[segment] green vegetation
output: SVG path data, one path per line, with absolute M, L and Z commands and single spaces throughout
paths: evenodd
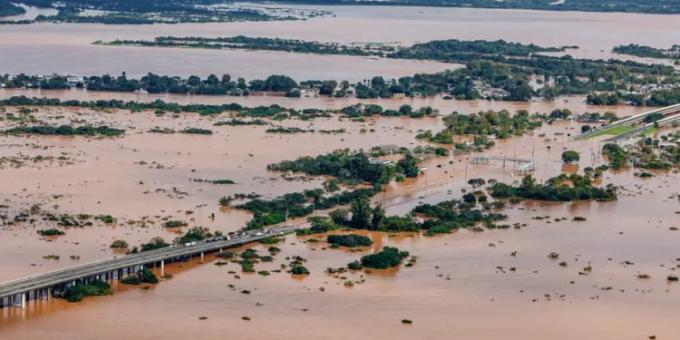
M 291 268 L 290 273 L 294 275 L 309 275 L 310 273 L 308 269 L 305 266 L 301 265 L 296 265 L 292 267 Z
M 370 238 L 362 235 L 354 234 L 350 234 L 348 235 L 329 235 L 327 238 L 327 242 L 332 245 L 337 246 L 341 246 L 353 248 L 355 247 L 368 246 L 372 245 L 373 243 Z
M 213 235 L 208 228 L 202 227 L 193 227 L 188 230 L 180 237 L 176 238 L 175 243 L 178 244 L 183 244 L 193 242 L 201 241 L 207 238 L 213 237 Z
M 375 193 L 374 189 L 357 189 L 327 196 L 323 196 L 323 190 L 318 189 L 314 190 L 307 190 L 302 193 L 290 193 L 270 200 L 256 199 L 251 200 L 235 207 L 247 210 L 253 213 L 253 219 L 247 223 L 247 229 L 258 229 L 265 226 L 277 224 L 285 221 L 289 217 L 302 217 L 310 214 L 316 209 L 328 209 L 338 205 L 342 205 L 347 204 L 358 197 L 373 196 Z
M 569 175 L 562 174 L 552 178 L 543 184 L 537 184 L 532 176 L 528 175 L 523 178 L 521 184 L 517 186 L 513 186 L 503 183 L 497 182 L 490 187 L 491 196 L 498 199 L 509 198 L 534 199 L 534 200 L 551 201 L 593 200 L 606 201 L 611 201 L 617 199 L 616 187 L 609 185 L 603 189 L 593 186 L 590 178 L 576 174 Z
M 170 220 L 163 223 L 163 227 L 168 228 L 177 228 L 184 227 L 188 226 L 188 223 L 184 221 L 180 220 Z
M 449 144 L 455 144 L 454 136 L 473 136 L 474 138 L 471 145 L 461 144 L 456 144 L 457 149 L 464 150 L 472 149 L 477 150 L 488 148 L 494 145 L 493 138 L 498 138 L 503 139 L 512 136 L 520 136 L 542 125 L 541 119 L 529 115 L 527 111 L 521 110 L 513 114 L 505 110 L 499 111 L 490 111 L 475 113 L 467 115 L 456 112 L 442 118 L 446 128 L 434 134 L 429 130 L 418 134 L 415 138 L 424 139 L 432 143 Z
M 371 183 L 372 187 L 345 191 L 331 194 L 325 193 L 323 189 L 307 190 L 301 193 L 291 193 L 269 200 L 256 198 L 235 207 L 251 211 L 255 217 L 247 224 L 247 229 L 254 229 L 283 222 L 289 217 L 300 217 L 308 215 L 317 209 L 328 209 L 339 205 L 343 205 L 375 195 L 381 188 L 385 184 L 400 173 L 409 176 L 417 176 L 419 170 L 415 167 L 416 159 L 408 153 L 396 166 L 388 163 L 372 161 L 364 152 L 352 152 L 346 149 L 315 157 L 303 157 L 293 161 L 286 161 L 268 165 L 268 170 L 301 172 L 311 175 L 319 176 L 323 175 L 332 176 L 351 184 Z M 225 197 L 220 201 L 229 204 L 232 199 Z
M 246 120 L 238 119 L 234 118 L 236 119 L 232 119 L 224 121 L 220 121 L 213 124 L 215 126 L 222 126 L 226 125 L 231 126 L 236 126 L 257 125 L 266 125 L 270 124 L 268 122 L 261 119 Z
M 163 37 L 156 37 L 153 41 L 143 40 L 117 40 L 99 44 L 118 46 L 170 47 L 184 47 L 208 49 L 237 49 L 282 51 L 300 53 L 337 54 L 365 56 L 372 55 L 379 52 L 390 52 L 395 50 L 389 46 L 377 45 L 344 45 L 336 43 L 325 43 L 292 39 L 238 36 L 228 37 L 185 37 L 165 36 Z
M 300 133 L 313 132 L 313 130 L 309 130 L 303 129 L 296 127 L 283 127 L 279 126 L 277 127 L 266 129 L 267 134 L 268 133 L 272 133 L 289 134 Z
M 222 185 L 227 185 L 236 184 L 236 182 L 230 179 L 218 179 L 214 180 L 200 179 L 193 179 L 190 181 L 202 183 L 206 183 Z
M 334 151 L 328 154 L 320 155 L 316 157 L 302 157 L 296 160 L 267 165 L 269 170 L 278 171 L 286 171 L 301 172 L 311 175 L 319 176 L 323 175 L 332 176 L 342 180 L 353 182 L 369 182 L 375 186 L 387 183 L 398 173 L 413 175 L 412 165 L 416 162 L 412 155 L 405 155 L 403 159 L 395 166 L 388 164 L 371 160 L 367 154 L 363 152 L 353 152 L 348 149 Z
M 377 46 L 348 46 L 336 44 L 280 39 L 238 37 L 224 38 L 172 37 L 160 37 L 156 42 L 128 42 L 135 45 L 157 46 L 159 41 L 170 46 L 185 46 L 203 48 L 221 48 L 225 46 L 245 47 L 251 49 L 272 49 L 296 52 L 305 51 L 329 54 L 371 55 L 390 58 L 429 60 L 453 63 L 463 63 L 466 67 L 434 74 L 421 74 L 389 80 L 374 76 L 367 82 L 355 83 L 316 80 L 304 82 L 296 86 L 292 83 L 284 92 L 298 96 L 302 87 L 316 91 L 320 94 L 340 97 L 353 95 L 359 98 L 388 98 L 396 96 L 424 96 L 443 94 L 450 98 L 467 99 L 490 99 L 524 101 L 536 96 L 551 99 L 559 95 L 590 94 L 590 100 L 600 102 L 613 93 L 620 92 L 644 101 L 648 106 L 678 97 L 661 91 L 656 92 L 650 96 L 636 93 L 652 84 L 675 88 L 667 91 L 679 90 L 680 80 L 677 72 L 670 66 L 656 64 L 652 65 L 630 61 L 577 59 L 567 56 L 558 57 L 539 54 L 545 52 L 560 52 L 572 47 L 546 47 L 502 41 L 481 41 L 441 40 L 415 44 L 407 47 Z M 530 83 L 535 80 L 538 86 L 535 90 Z M 250 86 L 252 91 L 257 91 L 258 86 Z M 250 85 L 257 85 L 261 82 L 251 82 Z M 399 112 L 390 110 L 391 115 Z
M 236 5 L 224 6 L 212 6 L 221 2 L 215 0 L 171 1 L 154 0 L 136 1 L 127 0 L 112 2 L 105 2 L 94 0 L 70 0 L 55 2 L 51 0 L 22 0 L 22 4 L 43 8 L 52 8 L 59 11 L 54 15 L 38 15 L 34 20 L 8 21 L 2 21 L 1 24 L 26 24 L 38 22 L 71 23 L 124 24 L 132 25 L 162 23 L 166 24 L 249 21 L 294 20 L 329 14 L 328 12 L 317 10 L 299 10 L 293 15 L 285 8 L 270 7 L 266 9 L 249 6 Z M 0 0 L 0 17 L 21 14 L 25 12 L 22 8 L 15 6 L 11 0 Z M 89 14 L 84 12 L 89 10 L 95 10 Z
M 213 135 L 211 134 L 213 134 L 212 130 L 199 128 L 186 128 L 180 131 L 181 133 L 190 134 Z
M 601 130 L 593 134 L 591 137 L 596 137 L 606 135 L 612 135 L 614 136 L 623 134 L 630 131 L 634 129 L 634 128 L 628 125 L 619 125 L 610 128 Z
M 614 53 L 630 55 L 640 57 L 650 58 L 667 59 L 680 59 L 680 45 L 674 45 L 669 49 L 663 49 L 655 48 L 647 46 L 635 44 L 631 44 L 627 45 L 620 45 L 613 48 Z
M 607 92 L 595 94 L 590 94 L 587 96 L 586 103 L 594 105 L 617 105 L 627 103 L 638 106 L 668 106 L 680 103 L 680 87 L 672 85 L 676 87 L 669 88 L 653 89 L 645 93 L 625 91 L 623 90 L 612 92 Z
M 16 127 L 3 132 L 7 134 L 23 134 L 44 135 L 67 136 L 103 136 L 114 137 L 124 134 L 124 130 L 112 128 L 105 126 L 94 127 L 92 126 L 84 126 L 74 127 L 67 125 L 56 126 L 37 125 L 33 126 L 28 126 Z
M 82 301 L 85 297 L 92 296 L 97 296 L 112 295 L 113 292 L 109 284 L 103 281 L 99 280 L 94 280 L 87 283 L 77 283 L 68 287 L 63 293 L 62 297 L 69 302 L 77 302 Z
M 558 2 L 551 0 L 514 0 L 510 1 L 482 0 L 397 0 L 377 3 L 369 0 L 279 0 L 275 2 L 285 3 L 339 5 L 366 5 L 373 6 L 377 5 L 394 6 L 430 6 L 447 7 L 513 9 L 522 9 L 556 11 L 614 12 L 669 14 L 674 13 L 680 13 L 680 9 L 675 1 L 669 0 L 656 1 L 634 0 L 577 0 Z
M 132 275 L 126 277 L 121 280 L 121 283 L 131 285 L 138 285 L 144 283 L 155 284 L 159 282 L 158 278 L 152 271 L 147 268 L 145 268 L 140 271 Z
M 614 169 L 621 169 L 627 165 L 627 155 L 625 151 L 617 144 L 613 143 L 607 143 L 602 147 L 602 152 L 609 160 L 610 166 Z
M 335 230 L 342 227 L 334 223 L 332 219 L 328 217 L 318 216 L 313 216 L 308 218 L 308 222 L 310 222 L 311 226 L 310 228 L 302 229 L 297 229 L 295 233 L 299 236 L 313 234 L 324 233 Z
M 118 239 L 120 240 L 114 240 L 110 246 L 110 248 L 119 249 L 124 249 L 129 247 L 129 245 L 127 241 Z
M 0 1 L 0 18 L 10 16 L 14 16 L 23 14 L 25 11 L 24 9 L 7 0 L 3 0 L 5 1 Z
M 576 163 L 580 160 L 580 156 L 578 152 L 571 150 L 567 150 L 562 153 L 561 158 L 563 162 L 568 164 L 572 163 Z
M 367 198 L 359 198 L 351 203 L 351 210 L 338 210 L 331 212 L 330 216 L 335 224 L 351 228 L 391 232 L 415 232 L 423 230 L 429 236 L 442 233 L 448 233 L 455 229 L 475 227 L 477 224 L 481 223 L 490 228 L 495 228 L 494 222 L 506 219 L 505 215 L 484 211 L 475 207 L 476 199 L 474 203 L 454 200 L 446 201 L 434 205 L 428 204 L 417 205 L 408 216 L 386 216 L 383 208 L 379 205 L 371 208 Z M 413 217 L 420 216 L 424 221 L 420 222 Z
M 170 246 L 170 244 L 166 243 L 163 238 L 157 237 L 153 237 L 150 241 L 146 243 L 141 245 L 141 251 L 148 251 L 163 248 Z
M 402 260 L 409 256 L 409 252 L 405 251 L 401 251 L 397 248 L 391 247 L 384 247 L 381 251 L 376 253 L 364 256 L 361 258 L 360 263 L 362 267 L 376 269 L 385 269 L 397 266 L 401 264 Z M 357 268 L 356 264 L 352 264 L 352 269 Z
M 197 113 L 201 115 L 214 115 L 231 111 L 243 116 L 253 115 L 262 111 L 266 108 L 272 110 L 276 109 L 278 113 L 283 113 L 288 111 L 278 106 L 250 108 L 235 103 L 218 105 L 198 104 L 181 105 L 176 103 L 168 103 L 161 100 L 157 100 L 147 103 L 133 101 L 111 100 L 84 101 L 74 100 L 63 100 L 48 98 L 39 98 L 35 97 L 31 98 L 24 96 L 14 96 L 7 99 L 0 100 L 0 106 L 53 106 L 89 108 L 97 110 L 122 109 L 138 112 L 144 110 L 152 110 L 177 113 L 186 112 Z M 29 78 L 25 81 L 32 81 Z
M 642 139 L 636 143 L 624 149 L 615 144 L 606 144 L 603 148 L 603 152 L 610 161 L 610 166 L 615 169 L 623 168 L 629 161 L 634 167 L 639 168 L 653 170 L 669 170 L 676 166 L 680 165 L 680 133 L 675 133 L 661 136 L 658 140 L 648 137 Z M 644 173 L 641 174 L 645 177 Z
M 36 232 L 41 236 L 58 236 L 65 235 L 65 232 L 55 228 L 51 228 L 47 229 L 41 229 Z

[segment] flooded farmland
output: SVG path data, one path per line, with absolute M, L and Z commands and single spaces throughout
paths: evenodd
M 192 336 L 194 327 L 202 329 L 198 338 L 210 339 L 229 331 L 242 338 L 260 337 L 267 328 L 268 336 L 310 338 L 353 325 L 353 338 L 395 337 L 402 338 L 440 337 L 454 331 L 467 336 L 492 337 L 511 327 L 517 339 L 533 334 L 554 335 L 554 327 L 570 327 L 559 339 L 612 337 L 636 339 L 651 334 L 675 334 L 670 310 L 679 296 L 675 285 L 666 283 L 665 276 L 676 267 L 678 233 L 668 230 L 677 223 L 677 177 L 669 172 L 644 181 L 627 172 L 606 174 L 603 181 L 624 186 L 625 194 L 616 203 L 519 203 L 506 210 L 510 222 L 528 224 L 518 230 L 498 230 L 479 233 L 464 231 L 442 236 L 371 234 L 375 246 L 396 245 L 419 257 L 416 266 L 387 273 L 354 273 L 343 279 L 324 273 L 326 268 L 341 266 L 368 251 L 346 252 L 308 241 L 311 237 L 288 236 L 272 264 L 258 264 L 258 269 L 274 269 L 288 256 L 299 255 L 309 259 L 308 266 L 312 274 L 303 279 L 291 279 L 290 274 L 228 274 L 234 267 L 215 266 L 216 259 L 167 266 L 174 276 L 149 290 L 119 288 L 112 297 L 92 298 L 76 306 L 56 300 L 37 302 L 27 310 L 5 309 L 0 334 L 13 339 L 29 339 L 52 331 L 71 339 L 135 337 L 175 338 Z M 212 122 L 226 117 L 203 117 L 193 114 L 159 117 L 150 112 L 97 112 L 74 108 L 39 109 L 34 114 L 38 119 L 59 122 L 78 120 L 128 129 L 125 136 L 116 138 L 48 137 L 1 137 L 5 158 L 15 154 L 52 156 L 67 155 L 63 163 L 29 162 L 2 168 L 3 178 L 13 178 L 2 186 L 3 204 L 15 210 L 38 202 L 54 212 L 109 214 L 117 217 L 117 224 L 65 229 L 68 234 L 49 241 L 35 234 L 41 223 L 5 227 L 0 235 L 3 246 L 2 280 L 116 255 L 107 247 L 115 238 L 138 244 L 158 235 L 171 240 L 175 234 L 160 225 L 161 217 L 170 216 L 225 232 L 239 229 L 250 216 L 244 211 L 218 207 L 219 197 L 236 192 L 256 192 L 267 197 L 322 185 L 320 181 L 284 180 L 280 174 L 266 170 L 267 163 L 344 148 L 358 149 L 387 144 L 411 147 L 418 143 L 414 137 L 417 131 L 441 127 L 440 119 L 378 118 L 363 122 L 340 121 L 338 117 L 320 118 L 310 122 L 285 121 L 280 124 L 329 129 L 342 126 L 348 133 L 335 135 L 299 134 L 282 136 L 265 133 L 265 127 L 213 127 Z M 392 214 L 403 214 L 420 202 L 435 202 L 457 197 L 470 177 L 494 178 L 508 182 L 518 179 L 511 166 L 468 164 L 466 155 L 430 159 L 426 173 L 419 180 L 393 184 L 375 198 Z M 577 123 L 554 123 L 525 136 L 504 141 L 485 153 L 536 158 L 536 177 L 544 180 L 560 171 L 559 153 L 565 147 L 589 156 L 581 166 L 602 164 L 598 143 L 570 141 L 562 132 L 577 131 Z M 151 134 L 148 130 L 155 127 L 188 127 L 212 127 L 214 135 L 204 136 Z M 150 325 L 173 321 L 152 336 L 136 326 L 142 313 Z M 224 178 L 234 179 L 237 185 L 225 186 L 191 182 L 190 178 Z M 565 269 L 546 256 L 555 251 L 569 264 Z M 124 223 L 147 216 L 151 222 L 146 227 Z M 289 324 L 298 322 L 313 325 L 302 332 Z M 401 318 L 413 319 L 414 325 L 401 326 Z M 592 267 L 592 274 L 578 275 L 586 265 Z M 59 261 L 42 259 L 47 254 L 59 255 Z M 636 273 L 650 274 L 651 280 L 637 279 Z M 351 289 L 342 284 L 348 279 L 358 282 Z M 575 216 L 585 216 L 586 222 L 569 221 Z M 534 220 L 534 216 L 551 216 L 548 220 Z M 569 220 L 549 223 L 564 216 Z M 97 323 L 97 330 L 84 325 Z M 238 293 L 246 288 L 251 294 Z M 524 318 L 542 322 L 524 322 Z
M 528 199 L 493 210 L 508 216 L 501 228 L 459 228 L 450 233 L 351 231 L 371 239 L 372 245 L 349 249 L 334 247 L 325 240 L 328 233 L 308 235 L 288 234 L 278 244 L 254 243 L 226 251 L 236 253 L 249 249 L 272 258 L 254 263 L 255 272 L 244 272 L 240 262 L 217 253 L 187 259 L 152 269 L 161 281 L 157 284 L 128 285 L 113 281 L 113 295 L 89 297 L 75 304 L 62 299 L 28 300 L 26 308 L 0 308 L 0 339 L 212 339 L 228 337 L 239 339 L 577 339 L 677 339 L 680 329 L 677 317 L 680 293 L 680 255 L 680 181 L 677 165 L 669 170 L 651 170 L 648 178 L 636 167 L 604 170 L 594 186 L 618 185 L 616 201 L 547 202 Z M 461 152 L 455 145 L 434 144 L 415 137 L 424 131 L 441 131 L 451 111 L 467 115 L 490 109 L 546 114 L 566 108 L 574 114 L 614 112 L 619 118 L 647 112 L 652 107 L 586 105 L 584 96 L 559 97 L 552 101 L 449 100 L 439 96 L 420 98 L 368 99 L 319 97 L 287 98 L 275 93 L 238 97 L 1 88 L 0 99 L 21 96 L 94 101 L 108 99 L 143 102 L 158 100 L 182 104 L 240 104 L 248 107 L 278 105 L 289 108 L 336 110 L 355 104 L 376 104 L 388 109 L 431 107 L 439 114 L 420 118 L 371 116 L 358 119 L 337 113 L 307 120 L 262 118 L 263 124 L 241 125 L 220 123 L 241 118 L 236 111 L 210 115 L 180 112 L 24 105 L 0 108 L 0 282 L 125 255 L 126 251 L 159 236 L 170 243 L 192 227 L 202 226 L 226 234 L 241 230 L 253 217 L 252 212 L 219 203 L 222 197 L 253 193 L 267 199 L 303 190 L 324 188 L 329 178 L 267 169 L 269 164 L 346 149 L 442 147 L 448 154 L 420 154 L 419 176 L 391 181 L 370 200 L 384 208 L 387 215 L 406 215 L 417 206 L 461 198 L 475 189 L 467 181 L 479 178 L 511 184 L 521 183 L 524 173 L 511 159 L 531 159 L 533 175 L 540 184 L 561 173 L 580 173 L 610 163 L 601 152 L 607 136 L 575 140 L 584 124 L 571 119 L 543 120 L 541 126 L 524 134 L 495 139 L 493 145 L 481 152 Z M 458 65 L 430 62 L 269 52 L 107 47 L 90 45 L 95 40 L 152 38 L 159 35 L 206 36 L 267 36 L 343 42 L 395 42 L 407 44 L 435 39 L 501 39 L 546 45 L 578 45 L 574 57 L 610 58 L 613 45 L 636 42 L 664 48 L 680 41 L 677 16 L 609 13 L 591 13 L 378 6 L 301 6 L 330 10 L 336 15 L 302 21 L 156 25 L 41 24 L 0 26 L 0 60 L 4 73 L 59 73 L 84 75 L 123 72 L 137 76 L 150 72 L 178 75 L 224 73 L 251 78 L 284 73 L 299 79 L 344 79 L 358 81 L 373 75 L 392 77 L 444 70 Z M 126 131 L 120 136 L 57 136 L 3 133 L 14 128 L 34 125 L 105 126 Z M 335 271 L 364 256 L 378 252 L 386 245 L 410 252 L 411 262 L 393 268 Z M 298 256 L 310 275 L 292 275 L 288 271 Z M 88 224 L 63 226 L 56 223 L 62 216 L 87 219 Z M 570 149 L 581 155 L 577 164 L 564 164 L 561 154 Z M 677 126 L 654 128 L 648 136 L 654 138 L 679 130 Z M 284 224 L 309 227 L 307 217 L 287 218 Z M 64 235 L 41 236 L 38 231 L 57 227 Z M 273 133 L 272 128 L 297 128 L 298 133 Z M 130 247 L 112 248 L 114 241 L 124 241 Z M 180 133 L 192 129 L 211 133 Z M 328 215 L 327 209 L 312 214 Z

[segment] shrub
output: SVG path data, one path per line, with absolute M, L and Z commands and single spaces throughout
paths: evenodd
M 403 259 L 409 256 L 409 253 L 406 251 L 400 251 L 399 249 L 392 247 L 384 247 L 380 252 L 364 256 L 361 259 L 361 265 L 364 267 L 378 269 L 384 269 L 396 266 L 400 264 Z
M 372 240 L 366 236 L 355 234 L 351 234 L 347 235 L 330 235 L 327 237 L 327 241 L 329 244 L 341 246 L 350 247 L 369 246 L 373 244 Z

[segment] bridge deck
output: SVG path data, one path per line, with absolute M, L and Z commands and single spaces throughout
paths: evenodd
M 656 113 L 661 113 L 665 115 L 671 114 L 680 113 L 680 103 L 664 107 L 655 109 L 628 117 L 615 121 L 607 125 L 596 129 L 592 129 L 575 137 L 575 138 L 580 139 L 588 138 L 596 135 L 601 132 L 618 126 L 625 125 L 633 124 L 641 121 L 649 115 Z
M 144 265 L 171 259 L 184 257 L 214 251 L 225 248 L 233 247 L 249 243 L 278 234 L 291 232 L 296 228 L 288 226 L 285 227 L 273 228 L 261 235 L 249 234 L 228 240 L 214 241 L 203 241 L 191 246 L 177 245 L 145 252 L 127 255 L 76 266 L 39 274 L 0 284 L 0 298 L 21 294 L 29 291 L 51 287 L 81 279 L 96 276 L 101 274 L 135 266 Z

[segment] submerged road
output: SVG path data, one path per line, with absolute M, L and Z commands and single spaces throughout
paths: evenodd
M 259 231 L 254 231 L 237 235 L 229 239 L 225 237 L 211 239 L 184 245 L 174 245 L 159 249 L 121 256 L 26 277 L 8 282 L 0 283 L 0 307 L 10 305 L 23 306 L 27 299 L 37 299 L 48 298 L 56 287 L 68 286 L 82 280 L 100 279 L 105 280 L 121 279 L 125 273 L 129 274 L 140 271 L 146 266 L 159 263 L 164 267 L 164 262 L 203 254 L 250 243 L 269 237 L 286 234 L 294 231 L 297 227 L 291 226 L 283 226 Z

